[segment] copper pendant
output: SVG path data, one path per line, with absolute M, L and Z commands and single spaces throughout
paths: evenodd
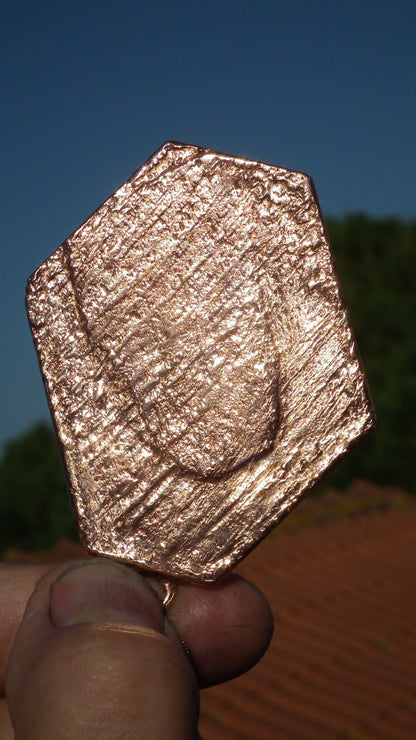
M 29 279 L 27 298 L 28 311 L 49 400 L 62 450 L 81 537 L 90 551 L 135 564 L 166 577 L 213 583 L 235 564 L 284 517 L 314 483 L 374 424 L 373 408 L 339 286 L 312 182 L 303 174 L 193 146 L 168 142 L 93 214 Z

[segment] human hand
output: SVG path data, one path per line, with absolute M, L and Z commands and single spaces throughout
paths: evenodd
M 197 736 L 198 688 L 228 680 L 250 668 L 262 656 L 272 635 L 272 616 L 265 597 L 249 582 L 232 573 L 217 586 L 201 587 L 180 584 L 174 601 L 165 614 L 154 589 L 158 587 L 153 579 L 141 576 L 131 568 L 107 559 L 91 559 L 52 566 L 2 565 L 0 569 L 1 608 L 0 631 L 0 667 L 3 690 L 0 714 L 0 740 L 42 740 L 108 738 L 145 738 L 151 740 L 194 740 Z M 189 649 L 190 659 L 186 656 L 181 639 Z

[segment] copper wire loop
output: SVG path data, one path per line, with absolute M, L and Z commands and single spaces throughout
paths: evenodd
M 164 581 L 163 584 L 165 591 L 165 593 L 162 601 L 162 605 L 166 611 L 170 607 L 174 600 L 176 595 L 176 586 L 173 582 L 169 581 Z

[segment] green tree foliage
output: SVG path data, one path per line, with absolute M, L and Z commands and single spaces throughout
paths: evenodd
M 337 266 L 373 398 L 377 416 L 377 428 L 342 464 L 331 476 L 330 482 L 336 485 L 345 485 L 353 477 L 362 477 L 384 485 L 389 484 L 403 487 L 416 494 L 416 476 L 414 462 L 416 458 L 416 336 L 415 332 L 416 294 L 414 279 L 416 268 L 416 222 L 405 223 L 393 218 L 376 220 L 363 215 L 350 215 L 341 220 L 328 219 L 327 227 Z
M 22 437 L 8 443 L 0 467 L 0 550 L 3 551 L 9 547 L 33 550 L 45 548 L 52 545 L 61 537 L 77 537 L 74 516 L 70 504 L 54 432 L 49 425 L 42 423 L 33 428 Z

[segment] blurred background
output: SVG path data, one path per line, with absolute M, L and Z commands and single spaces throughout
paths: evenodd
M 262 584 L 275 609 L 277 627 L 311 582 L 310 557 L 304 556 L 303 585 L 294 577 L 295 594 L 286 593 L 281 581 L 280 556 L 293 564 L 291 553 L 311 552 L 308 542 L 333 542 L 331 569 L 317 562 L 316 573 L 321 588 L 324 570 L 328 577 L 327 593 L 340 595 L 339 572 L 357 556 L 353 572 L 365 579 L 352 585 L 340 610 L 357 622 L 358 635 L 350 633 L 350 642 L 362 657 L 376 616 L 388 610 L 390 617 L 364 667 L 354 663 L 354 650 L 341 660 L 328 635 L 316 634 L 316 655 L 308 661 L 314 668 L 309 678 L 299 667 L 308 663 L 306 644 L 279 669 L 283 646 L 276 643 L 248 684 L 215 689 L 202 704 L 205 738 L 320 737 L 349 738 L 414 737 L 416 733 L 416 686 L 412 672 L 403 680 L 403 662 L 416 656 L 416 636 L 410 620 L 413 581 L 403 581 L 414 572 L 409 532 L 415 532 L 416 382 L 415 288 L 416 248 L 415 128 L 416 112 L 416 4 L 411 0 L 392 2 L 298 2 L 293 4 L 267 1 L 125 2 L 9 2 L 3 9 L 1 29 L 2 87 L 1 267 L 0 460 L 0 550 L 6 560 L 60 556 L 63 542 L 77 538 L 24 305 L 26 277 L 167 139 L 192 143 L 306 172 L 314 179 L 378 416 L 378 428 L 332 474 L 271 539 L 247 560 L 248 575 Z M 353 608 L 368 586 L 359 564 L 372 562 L 373 598 L 359 618 Z M 319 707 L 318 720 L 310 709 L 304 683 L 320 674 L 328 683 L 310 698 L 310 706 Z M 314 617 L 310 596 L 303 603 L 304 620 L 320 622 L 331 613 L 321 604 Z M 389 567 L 396 592 L 377 591 Z M 242 700 L 253 718 L 238 728 Z M 287 651 L 297 640 L 299 630 L 284 638 Z M 369 675 L 367 686 L 357 685 L 358 675 Z M 338 694 L 351 697 L 341 707 Z M 58 549 L 27 557 L 58 544 Z M 335 699 L 328 687 L 339 688 Z M 296 727 L 294 717 L 305 719 Z

